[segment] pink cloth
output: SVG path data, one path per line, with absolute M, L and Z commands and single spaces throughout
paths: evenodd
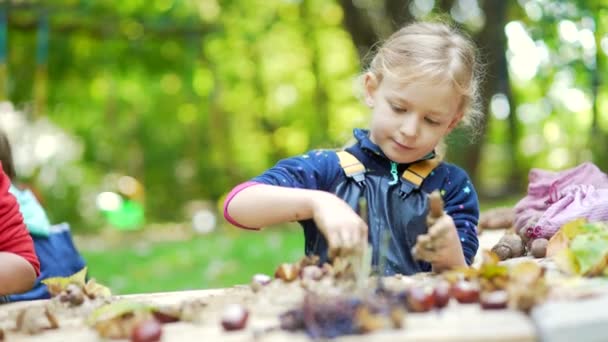
M 244 229 L 253 230 L 259 230 L 260 228 L 247 227 L 239 223 L 230 216 L 228 212 L 228 207 L 234 196 L 244 189 L 254 185 L 262 184 L 258 182 L 248 181 L 238 185 L 232 189 L 230 193 L 228 194 L 224 203 L 224 217 L 227 221 L 236 226 Z
M 586 218 L 590 221 L 608 220 L 608 175 L 602 172 L 593 164 L 586 162 L 574 168 L 559 172 L 555 172 L 538 169 L 530 170 L 529 177 L 528 195 L 518 202 L 515 208 L 515 226 L 518 231 L 523 228 L 527 228 L 528 236 L 532 238 L 544 237 L 549 238 L 565 223 L 578 218 Z

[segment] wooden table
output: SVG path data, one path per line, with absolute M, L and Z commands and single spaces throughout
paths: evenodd
M 209 303 L 203 320 L 199 323 L 178 322 L 163 326 L 163 341 L 187 342 L 192 341 L 253 341 L 255 332 L 278 324 L 278 314 L 286 309 L 256 302 L 249 289 L 243 286 L 227 289 L 188 291 L 143 294 L 120 296 L 124 299 L 161 305 L 177 304 L 185 300 L 193 300 L 198 299 Z M 408 313 L 405 319 L 405 327 L 399 330 L 376 332 L 372 335 L 347 336 L 336 341 L 367 341 L 371 338 L 376 341 L 536 341 L 535 328 L 528 316 L 516 311 L 507 310 L 495 311 L 482 311 L 477 304 L 463 305 L 453 301 L 442 312 L 420 313 Z M 42 341 L 46 342 L 61 341 L 96 341 L 101 340 L 95 331 L 83 324 L 81 317 L 77 317 L 55 330 L 48 330 L 41 334 L 32 336 L 6 331 L 7 341 Z M 245 330 L 230 333 L 224 332 L 219 322 L 221 307 L 231 301 L 243 303 L 251 309 L 250 319 Z M 0 318 L 6 329 L 14 326 L 9 317 L 22 308 L 44 305 L 47 301 L 36 301 L 27 303 L 16 303 L 0 306 Z M 291 333 L 280 331 L 274 331 L 259 337 L 257 341 L 309 341 L 308 337 L 303 333 Z

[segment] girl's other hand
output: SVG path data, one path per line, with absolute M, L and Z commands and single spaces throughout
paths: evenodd
M 329 244 L 329 256 L 332 258 L 338 255 L 346 255 L 367 242 L 368 226 L 354 210 L 344 201 L 333 194 L 329 193 L 321 193 L 315 199 L 313 205 L 313 218 L 318 228 L 322 232 Z
M 430 228 L 429 226 L 428 234 L 435 242 L 435 252 L 431 259 L 434 271 L 439 272 L 461 266 L 466 266 L 466 262 L 464 258 L 464 254 L 458 233 L 452 217 L 448 215 L 442 215 Z

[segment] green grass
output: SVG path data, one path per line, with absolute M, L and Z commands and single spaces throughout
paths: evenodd
M 230 230 L 222 230 L 206 235 L 194 235 L 190 240 L 149 243 L 143 240 L 101 251 L 93 251 L 81 250 L 89 268 L 89 274 L 99 282 L 110 287 L 115 294 L 141 293 L 224 287 L 249 283 L 252 275 L 256 273 L 264 273 L 272 275 L 280 262 L 292 262 L 302 257 L 304 253 L 303 232 L 298 228 L 269 229 L 259 232 L 250 232 L 244 231 L 234 233 L 235 229 Z

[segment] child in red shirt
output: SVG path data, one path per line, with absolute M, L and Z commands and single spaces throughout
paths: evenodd
M 0 296 L 23 292 L 32 288 L 40 271 L 40 266 L 39 261 L 35 252 L 33 241 L 25 225 L 17 203 L 15 197 L 9 193 L 9 188 L 11 183 L 4 171 L 0 167 Z

